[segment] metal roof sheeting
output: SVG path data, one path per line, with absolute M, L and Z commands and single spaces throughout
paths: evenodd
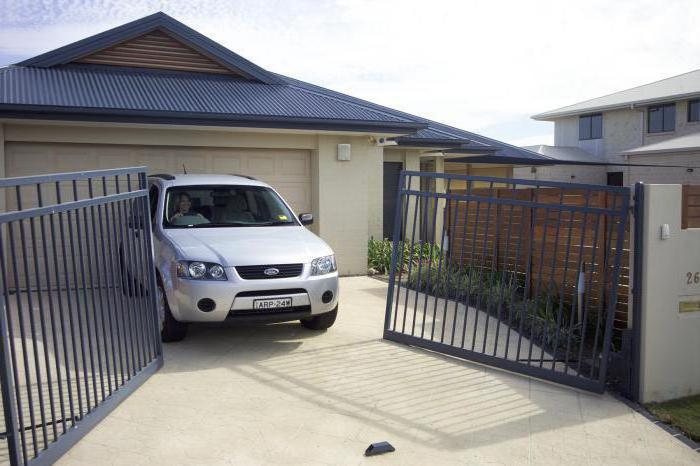
M 676 137 L 655 143 L 641 146 L 622 152 L 624 155 L 644 155 L 662 153 L 667 153 L 696 151 L 700 152 L 700 133 L 693 133 Z
M 248 115 L 271 117 L 290 117 L 337 120 L 416 123 L 412 120 L 289 85 L 270 85 L 256 82 L 197 73 L 165 73 L 140 70 L 111 70 L 86 65 L 45 68 L 11 66 L 0 70 L 0 105 L 18 105 L 63 107 L 162 112 L 180 112 L 193 114 Z
M 608 161 L 603 157 L 586 151 L 578 147 L 567 146 L 534 145 L 536 146 L 525 146 L 524 148 L 559 161 L 584 162 L 595 162 L 604 163 Z
M 566 116 L 571 116 L 580 114 L 626 107 L 632 105 L 644 105 L 666 101 L 670 101 L 700 95 L 700 69 L 683 74 L 607 95 L 535 115 L 531 118 L 538 120 L 549 120 Z

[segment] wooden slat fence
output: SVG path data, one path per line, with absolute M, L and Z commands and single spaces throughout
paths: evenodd
M 682 229 L 693 228 L 700 228 L 700 185 L 684 185 L 682 188 Z
M 571 205 L 614 208 L 613 202 L 621 202 L 618 196 L 602 191 L 591 193 L 586 201 L 586 190 L 547 188 L 532 189 L 488 188 L 473 188 L 470 194 L 478 196 L 523 200 L 551 204 L 553 208 L 548 209 L 496 204 L 487 202 L 470 201 L 448 202 L 447 226 L 449 230 L 451 263 L 493 271 L 513 272 L 526 287 L 530 296 L 549 294 L 556 303 L 562 293 L 567 303 L 576 298 L 576 287 L 579 276 L 579 263 L 585 264 L 586 295 L 591 309 L 604 309 L 601 305 L 606 297 L 605 284 L 610 282 L 604 274 L 612 274 L 613 262 L 604 260 L 613 256 L 617 231 L 606 217 L 588 213 L 557 209 L 556 205 Z M 626 226 L 614 328 L 622 329 L 627 327 L 630 267 L 630 227 Z M 455 194 L 465 192 L 452 190 Z

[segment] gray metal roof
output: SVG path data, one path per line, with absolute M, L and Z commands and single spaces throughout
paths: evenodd
M 524 148 L 550 158 L 560 161 L 583 162 L 599 162 L 603 163 L 608 161 L 604 157 L 590 153 L 577 147 L 565 146 L 536 145 L 534 146 L 525 146 Z
M 0 117 L 209 125 L 371 131 L 401 135 L 397 140 L 400 145 L 430 147 L 464 153 L 494 153 L 501 156 L 535 159 L 542 158 L 538 154 L 476 134 L 267 71 L 164 14 L 157 13 L 5 68 L 0 68 Z M 76 59 L 146 33 L 155 29 L 164 30 L 193 48 L 242 75 L 245 79 L 231 76 L 70 63 Z
M 571 105 L 534 115 L 533 119 L 546 121 L 562 117 L 594 112 L 624 108 L 633 105 L 645 105 L 667 101 L 671 101 L 700 96 L 700 70 L 695 70 L 683 74 L 618 92 Z
M 700 152 L 700 132 L 698 132 L 661 141 L 656 143 L 645 145 L 629 150 L 622 152 L 626 155 L 642 155 L 662 153 L 684 152 L 695 151 Z
M 485 149 L 495 152 L 496 156 L 522 158 L 535 160 L 544 158 L 534 152 L 493 139 L 471 132 L 463 130 L 414 115 L 377 104 L 281 75 L 276 75 L 291 83 L 307 89 L 315 90 L 324 94 L 364 105 L 377 110 L 388 112 L 393 115 L 410 119 L 426 126 L 426 128 L 415 131 L 410 134 L 396 138 L 399 145 L 414 146 L 422 140 L 436 148 L 445 148 L 447 152 L 462 153 L 480 152 Z
M 395 123 L 405 123 L 412 127 L 416 126 L 412 120 L 357 104 L 337 99 L 291 85 L 273 85 L 221 76 L 198 73 L 154 72 L 141 69 L 121 69 L 113 67 L 97 67 L 90 65 L 67 65 L 62 67 L 44 68 L 12 66 L 0 70 L 0 105 L 6 108 L 10 106 L 29 106 L 66 109 L 127 111 L 136 114 L 144 112 L 181 113 L 224 117 L 240 115 L 251 116 Z

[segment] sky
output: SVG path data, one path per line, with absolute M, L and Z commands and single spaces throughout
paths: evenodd
M 0 0 L 0 65 L 10 64 L 161 10 L 266 69 L 516 145 L 553 144 L 553 123 L 533 121 L 531 115 L 700 68 L 700 34 L 696 33 L 700 12 L 700 0 L 588 0 L 582 3 L 563 0 L 297 0 L 214 0 L 208 1 L 98 0 Z

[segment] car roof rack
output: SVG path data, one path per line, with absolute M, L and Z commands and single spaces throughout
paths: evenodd
M 239 174 L 233 173 L 231 173 L 228 175 L 235 176 L 246 178 L 252 180 L 257 181 L 257 179 L 251 176 Z
M 175 179 L 175 176 L 170 174 L 153 174 L 148 177 L 159 178 L 170 181 Z

